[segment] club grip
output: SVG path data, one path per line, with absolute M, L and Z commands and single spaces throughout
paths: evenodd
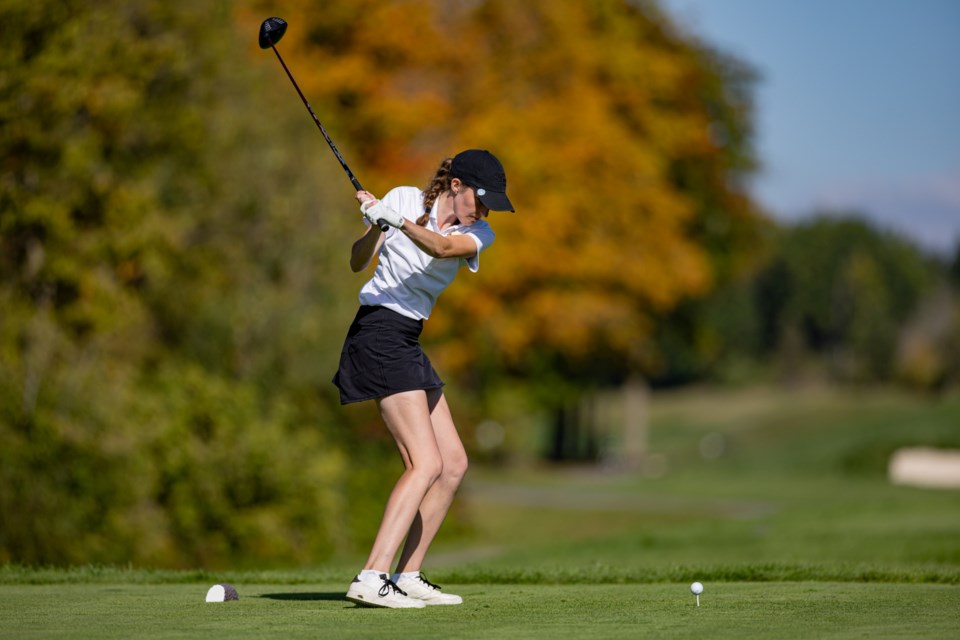
M 357 191 L 362 191 L 363 189 L 357 178 L 350 173 L 348 174 L 349 178 Z M 389 230 L 389 225 L 382 219 L 377 220 L 377 224 L 381 231 L 385 233 Z

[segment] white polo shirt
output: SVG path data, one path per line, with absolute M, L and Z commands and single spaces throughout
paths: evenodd
M 479 269 L 479 253 L 493 243 L 495 234 L 487 222 L 481 219 L 471 225 L 456 225 L 440 231 L 437 224 L 437 203 L 434 202 L 427 225 L 430 230 L 445 235 L 461 234 L 470 236 L 477 243 L 477 254 L 468 259 L 462 258 L 437 259 L 426 254 L 398 229 L 392 227 L 387 231 L 379 253 L 378 264 L 373 276 L 361 289 L 359 299 L 360 305 L 383 306 L 407 317 L 419 320 L 428 318 L 438 297 L 453 280 L 462 265 L 466 265 L 472 273 Z M 405 224 L 413 224 L 422 215 L 424 193 L 416 187 L 397 187 L 386 194 L 381 201 L 408 220 Z

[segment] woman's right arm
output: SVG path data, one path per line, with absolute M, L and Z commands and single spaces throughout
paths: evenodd
M 370 225 L 364 234 L 353 244 L 350 259 L 350 264 L 351 270 L 355 273 L 364 270 L 369 264 L 373 256 L 379 248 L 383 240 L 384 236 L 377 225 Z
M 379 225 L 373 224 L 368 227 L 366 232 L 352 246 L 350 261 L 351 270 L 355 273 L 364 270 L 369 264 L 373 256 L 379 249 L 384 237 Z M 361 190 L 356 193 L 356 197 L 361 206 L 368 201 L 377 201 L 374 195 L 366 191 Z

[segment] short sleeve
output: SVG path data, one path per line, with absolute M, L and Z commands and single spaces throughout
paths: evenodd
M 477 272 L 479 268 L 479 258 L 482 251 L 492 245 L 495 238 L 495 234 L 490 226 L 484 221 L 478 221 L 463 231 L 464 235 L 469 235 L 477 245 L 477 253 L 472 257 L 465 259 L 466 265 L 471 272 Z

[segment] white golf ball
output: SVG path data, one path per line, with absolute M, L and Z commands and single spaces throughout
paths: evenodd
M 700 595 L 703 591 L 704 587 L 700 582 L 693 582 L 690 587 L 691 592 L 696 595 Z

